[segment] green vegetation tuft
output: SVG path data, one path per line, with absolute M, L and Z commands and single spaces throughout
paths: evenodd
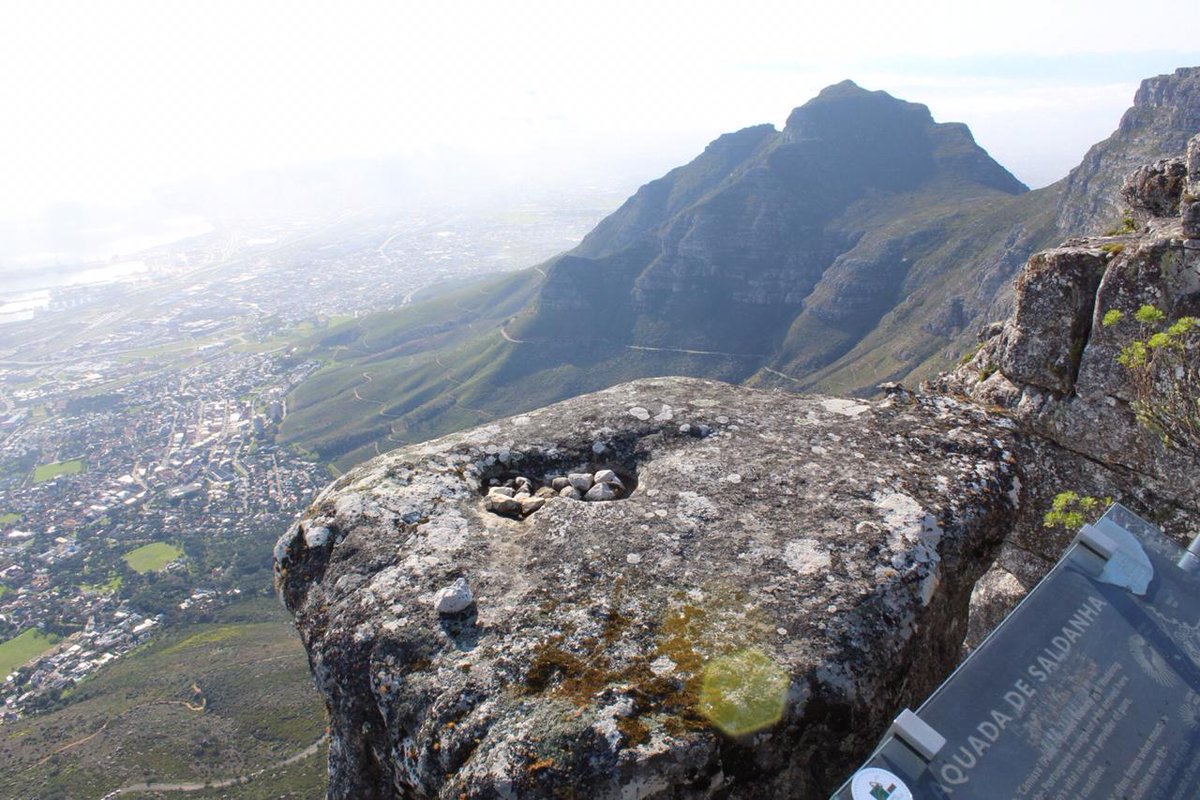
M 1118 225 L 1105 231 L 1106 236 L 1124 235 L 1136 232 L 1139 228 L 1138 223 L 1130 213 L 1126 213 L 1122 218 Z
M 1132 406 L 1140 424 L 1159 435 L 1165 445 L 1200 459 L 1200 317 L 1181 316 L 1163 328 L 1167 315 L 1155 306 L 1147 304 L 1140 307 L 1134 316 L 1141 327 L 1141 336 L 1130 341 L 1119 353 L 1117 360 L 1127 371 L 1134 398 Z
M 135 549 L 125 554 L 124 561 L 134 571 L 140 573 L 156 572 L 162 570 L 166 565 L 182 556 L 184 550 L 174 545 L 163 542 L 154 542 Z
M 1060 527 L 1073 531 L 1080 529 L 1086 522 L 1097 517 L 1100 511 L 1112 503 L 1112 497 L 1101 498 L 1090 496 L 1082 496 L 1073 491 L 1064 491 L 1056 495 L 1052 502 L 1051 509 L 1044 515 L 1043 524 L 1046 528 Z
M 1140 324 L 1147 325 L 1157 324 L 1165 320 L 1165 314 L 1159 309 L 1152 305 L 1147 304 L 1141 306 L 1135 314 L 1135 318 Z
M 1109 327 L 1119 322 L 1123 317 L 1123 313 L 1117 309 L 1109 309 L 1104 315 L 1102 319 L 1102 325 L 1105 327 Z

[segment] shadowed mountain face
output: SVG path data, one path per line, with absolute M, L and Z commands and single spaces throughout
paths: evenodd
M 644 186 L 570 251 L 539 266 L 411 309 L 356 320 L 312 345 L 338 361 L 298 389 L 283 436 L 345 466 L 385 449 L 643 376 L 688 375 L 777 388 L 868 395 L 884 380 L 920 380 L 944 368 L 974 346 L 979 326 L 1008 315 L 1013 277 L 1031 254 L 1060 240 L 1064 232 L 1107 227 L 1119 218 L 1116 191 L 1129 168 L 1176 150 L 1200 127 L 1200 67 L 1145 81 L 1119 129 L 1063 181 L 1032 193 L 977 146 L 965 125 L 934 122 L 927 108 L 843 81 L 792 112 L 782 132 L 766 124 L 722 136 L 691 162 Z
M 850 341 L 896 302 L 909 251 L 920 244 L 923 223 L 914 217 L 928 209 L 933 198 L 946 203 L 1023 193 L 1026 188 L 976 146 L 964 125 L 936 125 L 925 107 L 861 89 L 849 81 L 824 90 L 818 97 L 793 112 L 781 133 L 763 125 L 719 138 L 695 161 L 644 187 L 569 254 L 554 262 L 534 308 L 515 328 L 520 339 L 561 341 L 599 335 L 617 345 L 686 349 L 765 357 L 779 350 L 796 320 L 812 303 L 811 316 L 835 331 L 840 342 Z M 884 247 L 866 235 L 869 207 L 871 226 L 906 218 L 907 242 Z

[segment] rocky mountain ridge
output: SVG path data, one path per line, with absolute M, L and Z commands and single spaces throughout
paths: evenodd
M 1111 309 L 1129 313 L 1151 302 L 1172 319 L 1200 311 L 1200 142 L 1196 137 L 1183 160 L 1158 162 L 1131 176 L 1124 195 L 1141 220 L 1135 232 L 1068 243 L 1032 257 L 1016 283 L 1014 312 L 1003 325 L 990 326 L 973 359 L 914 394 L 892 384 L 877 402 L 769 392 L 686 378 L 656 378 L 629 383 L 379 457 L 336 480 L 280 540 L 275 553 L 279 592 L 297 623 L 331 716 L 331 798 L 496 797 L 824 797 L 861 758 L 900 708 L 916 703 L 956 665 L 967 633 L 975 637 L 1056 558 L 1070 534 L 1041 527 L 1048 496 L 1062 489 L 1110 495 L 1156 520 L 1181 541 L 1200 529 L 1194 454 L 1172 450 L 1133 418 L 1128 381 L 1114 355 L 1142 331 L 1103 323 Z M 508 518 L 493 512 L 490 486 L 529 487 L 569 475 L 606 475 L 610 469 L 629 491 L 606 503 L 551 496 L 528 516 Z
M 294 394 L 284 436 L 347 467 L 381 447 L 415 441 L 638 377 L 673 374 L 713 378 L 765 388 L 871 395 L 880 381 L 931 377 L 972 347 L 978 326 L 1006 316 L 1012 305 L 1011 280 L 1031 253 L 1063 239 L 1068 223 L 1083 231 L 1120 223 L 1115 192 L 1131 167 L 1179 151 L 1200 115 L 1200 67 L 1145 81 L 1119 129 L 1062 182 L 1030 193 L 974 143 L 965 125 L 933 122 L 927 109 L 844 81 L 794 111 L 781 132 L 764 124 L 718 138 L 697 159 L 644 186 L 570 252 L 532 269 L 421 307 L 348 323 L 313 347 L 336 362 Z M 383 397 L 377 413 L 364 415 L 353 397 L 365 371 L 372 375 L 371 395 Z

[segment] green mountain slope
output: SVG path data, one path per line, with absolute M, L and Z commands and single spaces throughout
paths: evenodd
M 324 797 L 325 763 L 323 742 L 308 753 L 326 730 L 324 705 L 312 687 L 304 649 L 284 613 L 273 599 L 257 598 L 220 609 L 214 622 L 173 628 L 78 684 L 52 711 L 0 726 L 0 799 L 73 800 L 99 798 L 116 789 L 145 783 L 205 785 L 254 775 L 250 786 L 179 796 L 301 798 L 308 800 Z M 138 791 L 130 797 L 167 796 Z

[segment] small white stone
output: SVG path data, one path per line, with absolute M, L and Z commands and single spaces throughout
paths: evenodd
M 488 492 L 491 494 L 497 494 L 509 497 L 514 497 L 515 490 L 510 487 L 498 486 L 493 488 Z
M 630 553 L 626 555 L 626 560 L 628 564 L 635 565 L 641 563 L 642 559 L 641 555 L 637 553 Z
M 629 414 L 639 420 L 644 421 L 648 420 L 651 416 L 649 410 L 643 407 L 637 406 L 628 409 Z
M 592 451 L 598 455 L 604 452 L 608 448 L 605 444 L 601 442 L 595 442 L 592 446 Z
M 597 483 L 589 489 L 585 495 L 585 499 L 589 501 L 607 501 L 617 499 L 618 494 L 616 489 L 613 484 L 607 483 Z
M 777 634 L 782 636 L 787 635 L 788 632 L 786 628 L 785 628 L 779 627 L 781 628 L 777 628 Z
M 581 492 L 572 486 L 567 486 L 560 490 L 559 497 L 576 500 L 582 500 L 583 496 Z
M 440 614 L 452 614 L 459 613 L 468 608 L 474 601 L 473 595 L 467 582 L 464 578 L 458 578 L 454 583 L 441 589 L 435 594 L 433 599 L 435 610 Z
M 657 676 L 661 677 L 675 671 L 677 664 L 667 656 L 663 655 L 655 659 L 650 665 L 651 671 Z
M 593 475 L 593 480 L 595 484 L 604 483 L 611 484 L 619 488 L 624 489 L 623 483 L 613 470 L 599 470 Z
M 322 547 L 327 544 L 331 536 L 331 532 L 329 528 L 324 526 L 317 526 L 308 529 L 305 533 L 305 543 L 307 547 L 312 548 Z

